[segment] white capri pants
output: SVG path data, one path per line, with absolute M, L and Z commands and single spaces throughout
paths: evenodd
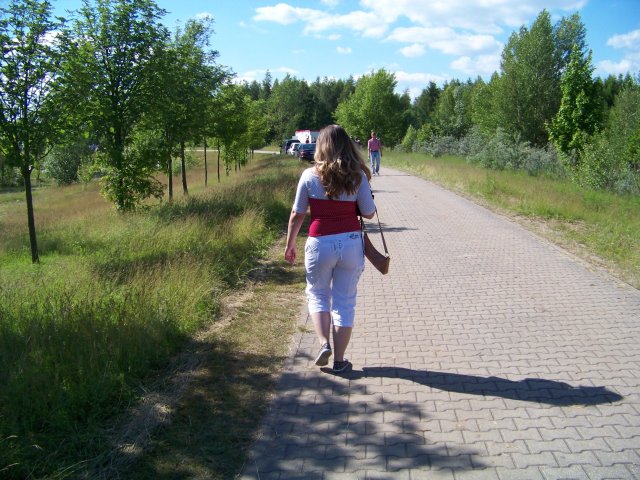
M 333 325 L 341 327 L 352 327 L 354 322 L 357 290 L 357 285 L 364 268 L 364 259 L 362 239 L 360 231 L 315 237 L 308 237 L 305 246 L 305 262 L 307 286 L 306 291 L 310 313 L 327 312 L 331 313 Z

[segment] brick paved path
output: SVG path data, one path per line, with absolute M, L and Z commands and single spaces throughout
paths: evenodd
M 385 169 L 372 182 L 392 258 L 391 273 L 384 278 L 368 265 L 360 284 L 356 325 L 347 355 L 354 363 L 353 373 L 340 377 L 321 372 L 313 363 L 318 346 L 306 313 L 301 320 L 308 332 L 298 335 L 292 356 L 279 385 L 278 394 L 241 479 L 627 479 L 640 478 L 640 292 L 594 269 L 510 221 L 430 183 L 391 169 Z

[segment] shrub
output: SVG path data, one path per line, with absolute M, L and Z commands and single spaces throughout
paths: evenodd
M 63 146 L 55 147 L 47 156 L 44 162 L 44 169 L 47 175 L 55 180 L 60 185 L 68 185 L 78 181 L 78 173 L 82 165 L 91 163 L 91 159 L 94 149 L 88 140 L 82 139 L 73 144 Z
M 561 162 L 556 148 L 551 143 L 544 149 L 531 147 L 527 147 L 527 153 L 525 156 L 523 167 L 530 175 L 535 176 L 546 174 L 552 177 L 558 178 L 566 176 L 566 171 Z
M 398 146 L 398 150 L 405 152 L 410 152 L 415 151 L 417 144 L 417 131 L 411 124 L 407 129 L 407 130 L 403 139 Z
M 454 156 L 457 149 L 457 144 L 458 140 L 452 136 L 437 136 L 432 138 L 424 144 L 422 150 L 426 153 L 435 157 L 439 157 L 444 155 L 453 154 Z

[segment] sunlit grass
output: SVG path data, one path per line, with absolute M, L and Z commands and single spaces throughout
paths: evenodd
M 640 197 L 625 197 L 606 192 L 584 189 L 566 180 L 530 176 L 524 172 L 488 170 L 477 165 L 467 163 L 464 159 L 453 157 L 432 158 L 422 154 L 404 154 L 392 152 L 385 155 L 384 164 L 412 172 L 449 188 L 471 195 L 493 207 L 543 223 L 552 230 L 554 240 L 571 243 L 591 254 L 602 258 L 607 266 L 623 279 L 640 289 Z
M 183 197 L 178 176 L 173 202 L 152 203 L 143 211 L 121 215 L 100 196 L 97 182 L 60 188 L 39 188 L 34 195 L 41 263 L 31 265 L 23 200 L 0 201 L 0 365 L 0 477 L 51 476 L 79 460 L 89 460 L 104 448 L 102 430 L 106 421 L 139 395 L 139 385 L 153 372 L 163 367 L 193 333 L 215 320 L 222 295 L 242 285 L 247 273 L 284 231 L 299 170 L 297 163 L 270 157 L 263 160 L 255 159 L 239 172 L 221 176 L 220 185 L 210 171 L 209 186 L 204 187 L 204 169 L 199 166 L 188 171 L 189 195 Z

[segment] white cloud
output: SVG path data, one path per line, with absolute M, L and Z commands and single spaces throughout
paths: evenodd
M 306 35 L 335 41 L 346 37 L 350 34 L 365 38 L 396 42 L 400 44 L 398 52 L 405 57 L 414 58 L 436 51 L 448 56 L 451 67 L 471 75 L 486 74 L 499 70 L 499 56 L 504 44 L 498 39 L 523 25 L 530 25 L 541 11 L 546 8 L 554 17 L 571 13 L 584 7 L 589 0 L 521 0 L 517 2 L 511 0 L 361 0 L 357 2 L 341 2 L 337 0 L 320 0 L 316 8 L 305 8 L 294 6 L 296 2 L 284 3 L 285 0 L 274 5 L 256 8 L 254 21 L 277 23 L 283 25 L 296 25 Z M 613 37 L 608 42 L 617 48 L 640 48 L 640 29 L 627 34 Z M 333 9 L 339 4 L 352 9 L 339 12 Z M 346 53 L 341 47 L 337 47 L 337 52 Z
M 278 72 L 291 75 L 294 76 L 298 74 L 299 74 L 299 70 L 287 67 L 280 67 L 276 69 L 275 68 L 275 72 Z
M 258 70 L 253 70 L 247 71 L 241 75 L 236 75 L 233 80 L 233 82 L 239 84 L 245 81 L 248 83 L 250 83 L 255 80 L 258 81 L 264 78 L 265 73 L 266 75 L 266 70 L 256 69 Z
M 633 69 L 631 61 L 627 59 L 623 59 L 619 62 L 614 62 L 610 60 L 604 60 L 598 63 L 598 69 L 601 70 L 607 74 L 617 75 L 621 74 L 625 74 Z
M 400 49 L 400 52 L 403 56 L 408 57 L 418 57 L 423 55 L 425 51 L 424 45 L 415 43 Z
M 319 12 L 308 18 L 308 22 L 305 28 L 305 33 L 319 33 L 327 30 L 342 29 L 349 29 L 360 33 L 365 37 L 379 37 L 383 35 L 387 28 L 387 24 L 379 20 L 373 13 L 360 11 L 354 11 L 343 15 L 328 15 L 323 12 Z
M 279 3 L 274 6 L 260 7 L 256 9 L 256 15 L 252 18 L 256 21 L 269 21 L 283 25 L 304 22 L 304 34 L 318 34 L 330 30 L 353 30 L 361 34 L 365 37 L 381 37 L 387 29 L 387 24 L 379 20 L 373 12 L 353 11 L 343 15 L 332 15 L 320 10 L 296 7 L 283 3 Z
M 289 5 L 284 3 L 280 3 L 274 6 L 261 7 L 256 8 L 256 15 L 252 18 L 257 21 L 269 21 L 285 25 L 291 24 L 310 17 L 318 12 L 317 10 L 295 7 Z
M 451 55 L 467 55 L 472 53 L 489 52 L 494 52 L 502 49 L 502 44 L 492 36 L 488 35 L 475 35 L 456 32 L 454 29 L 446 27 L 438 27 L 434 28 L 426 27 L 399 27 L 392 31 L 387 39 L 392 41 L 405 42 L 414 45 L 418 43 Z
M 607 75 L 609 74 L 616 75 L 637 72 L 640 68 L 640 28 L 625 34 L 615 35 L 607 40 L 607 45 L 617 49 L 621 49 L 623 53 L 622 59 L 618 61 L 614 61 L 607 59 L 599 62 L 597 66 L 600 71 Z
M 416 98 L 431 80 L 439 85 L 450 79 L 447 76 L 427 73 L 411 73 L 403 71 L 396 71 L 394 72 L 397 82 L 397 92 L 401 93 L 408 89 L 409 94 L 412 99 Z
M 208 12 L 202 12 L 195 15 L 195 18 L 199 20 L 203 20 L 207 21 L 210 20 L 214 20 L 214 16 L 212 13 Z
M 508 0 L 360 0 L 360 10 L 353 10 L 343 14 L 330 14 L 326 10 L 297 7 L 284 3 L 257 8 L 254 20 L 275 22 L 284 25 L 305 22 L 304 33 L 317 35 L 327 31 L 338 30 L 350 30 L 370 38 L 378 38 L 385 34 L 391 25 L 404 17 L 414 26 L 395 29 L 395 40 L 413 44 L 420 43 L 431 46 L 427 39 L 408 38 L 400 39 L 402 29 L 407 34 L 423 28 L 423 33 L 436 34 L 436 38 L 445 36 L 444 42 L 449 38 L 458 37 L 458 41 L 472 46 L 472 51 L 487 50 L 490 43 L 494 45 L 498 42 L 493 36 L 530 23 L 543 8 L 549 8 L 547 0 L 523 0 L 516 2 Z M 588 0 L 554 0 L 553 11 L 572 12 L 583 7 Z M 323 4 L 334 7 L 339 2 L 335 0 L 322 0 Z M 465 54 L 459 48 L 450 54 L 461 55 Z M 450 53 L 442 43 L 439 49 L 446 53 Z
M 343 54 L 348 54 L 352 53 L 352 49 L 348 47 L 344 47 L 338 46 L 336 49 L 338 53 Z
M 425 85 L 432 81 L 436 82 L 436 83 L 445 81 L 448 77 L 443 75 L 439 75 L 427 73 L 411 73 L 403 71 L 395 71 L 394 73 L 397 81 L 400 83 L 417 83 Z
M 424 0 L 361 0 L 361 5 L 367 9 L 373 11 L 379 18 L 389 22 L 394 22 L 399 18 L 404 17 L 414 24 L 425 26 L 443 26 L 463 29 L 478 33 L 489 33 L 494 34 L 501 33 L 505 26 L 512 29 L 528 23 L 544 8 L 550 9 L 549 2 L 542 0 L 521 0 L 516 2 L 512 0 L 448 0 L 444 1 Z M 586 5 L 587 0 L 555 0 L 553 4 L 553 9 L 569 12 L 573 12 L 580 9 Z
M 236 76 L 233 80 L 234 83 L 239 84 L 245 82 L 250 83 L 255 80 L 261 82 L 264 78 L 267 72 L 269 70 L 273 79 L 278 78 L 283 78 L 287 74 L 294 76 L 298 75 L 300 72 L 295 69 L 287 67 L 279 67 L 274 70 L 272 69 L 260 69 L 250 70 Z
M 461 57 L 451 62 L 450 67 L 469 75 L 490 75 L 494 72 L 499 70 L 500 64 L 500 55 L 497 54 L 493 55 L 480 55 L 473 58 L 466 56 Z
M 626 34 L 616 35 L 608 39 L 607 45 L 611 46 L 615 48 L 634 49 L 640 49 L 640 29 L 629 32 Z

